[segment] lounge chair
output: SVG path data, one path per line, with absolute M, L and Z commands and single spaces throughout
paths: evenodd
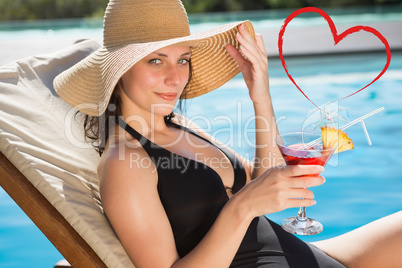
M 57 96 L 52 85 L 53 78 L 63 70 L 73 65 L 99 47 L 96 41 L 86 40 L 53 54 L 25 58 L 0 67 L 0 184 L 4 189 L 47 237 L 73 267 L 122 267 L 126 268 L 134 266 L 115 234 L 103 212 L 100 200 L 96 169 L 98 158 L 97 153 L 84 140 L 81 119 L 70 106 Z M 62 267 L 61 262 L 57 267 Z

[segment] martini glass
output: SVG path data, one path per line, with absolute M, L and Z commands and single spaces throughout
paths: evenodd
M 327 149 L 323 149 L 322 143 L 317 143 L 321 135 L 310 133 L 304 133 L 300 132 L 298 133 L 290 133 L 277 136 L 275 140 L 284 159 L 287 165 L 319 165 L 324 166 L 334 151 L 335 148 Z M 291 233 L 302 235 L 314 235 L 320 233 L 323 229 L 322 224 L 316 220 L 306 217 L 306 207 L 300 207 L 297 217 L 291 217 L 284 220 L 281 225 L 283 229 Z M 305 175 L 308 176 L 318 176 L 318 174 Z

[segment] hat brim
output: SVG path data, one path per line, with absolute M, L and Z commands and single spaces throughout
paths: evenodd
M 72 67 L 59 74 L 54 81 L 54 86 L 60 97 L 83 113 L 93 116 L 99 116 L 104 113 L 114 89 L 120 78 L 125 73 L 137 62 L 151 53 L 161 48 L 174 45 L 181 46 L 190 46 L 192 51 L 191 61 L 192 71 L 191 79 L 186 88 L 186 98 L 193 98 L 211 91 L 221 86 L 240 72 L 239 67 L 235 60 L 226 52 L 225 45 L 230 44 L 238 48 L 239 44 L 236 38 L 237 26 L 243 24 L 250 34 L 254 37 L 255 35 L 253 27 L 250 21 L 226 24 L 204 32 L 183 37 L 155 42 L 131 44 L 125 46 L 109 48 L 103 47 L 93 53 Z

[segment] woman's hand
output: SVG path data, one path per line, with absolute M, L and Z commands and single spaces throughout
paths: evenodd
M 260 176 L 248 184 L 240 191 L 235 195 L 242 204 L 244 208 L 252 218 L 263 215 L 278 212 L 288 208 L 297 207 L 307 207 L 315 204 L 314 195 L 312 191 L 306 188 L 323 184 L 325 181 L 324 177 L 310 174 L 318 174 L 322 172 L 324 168 L 320 166 L 312 165 L 290 165 L 292 166 L 275 167 L 268 170 Z
M 256 34 L 256 39 L 255 41 L 242 24 L 238 28 L 237 40 L 241 45 L 240 52 L 233 46 L 229 44 L 226 47 L 229 54 L 235 59 L 239 66 L 243 75 L 246 84 L 249 90 L 251 100 L 256 104 L 261 102 L 266 104 L 269 99 L 268 59 L 261 34 Z

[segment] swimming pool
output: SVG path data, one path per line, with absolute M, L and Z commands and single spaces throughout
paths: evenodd
M 384 106 L 385 110 L 365 120 L 373 145 L 369 146 L 360 125 L 355 125 L 347 129 L 347 134 L 352 138 L 356 149 L 333 156 L 322 176 L 326 176 L 326 183 L 313 189 L 317 202 L 315 206 L 307 209 L 307 215 L 323 222 L 324 230 L 319 236 L 299 237 L 307 242 L 329 238 L 349 231 L 378 218 L 401 210 L 402 200 L 402 168 L 399 163 L 402 153 L 402 52 L 393 52 L 389 70 L 381 79 L 366 89 L 347 99 L 340 101 L 340 106 L 347 107 L 351 120 Z M 302 89 L 309 89 L 316 94 L 309 94 L 318 106 L 340 98 L 370 82 L 384 66 L 385 58 L 383 52 L 357 55 L 342 55 L 291 59 L 286 61 L 289 67 L 295 67 L 294 77 Z M 238 77 L 219 90 L 190 101 L 187 105 L 187 113 L 190 118 L 200 113 L 206 114 L 218 123 L 210 130 L 221 140 L 235 146 L 240 145 L 239 152 L 252 160 L 254 147 L 248 145 L 248 140 L 252 140 L 252 135 L 243 135 L 247 130 L 252 128 L 252 124 L 248 124 L 253 113 L 253 109 L 241 77 Z M 315 108 L 297 89 L 288 79 L 278 59 L 270 60 L 270 84 L 275 113 L 281 133 L 301 131 L 308 112 Z M 218 116 L 229 111 L 234 122 L 238 122 L 233 137 L 218 130 L 224 128 L 229 129 L 229 122 Z M 297 209 L 290 209 L 268 216 L 279 224 L 283 219 L 297 214 Z M 325 70 L 319 66 L 328 65 L 332 67 Z M 197 121 L 203 126 L 203 119 Z M 225 105 L 220 101 L 225 97 Z M 237 136 L 242 132 L 242 139 Z
M 323 174 L 326 178 L 326 183 L 314 189 L 317 205 L 307 209 L 308 215 L 322 222 L 325 230 L 319 235 L 301 238 L 307 241 L 321 240 L 341 234 L 378 218 L 400 210 L 402 202 L 402 169 L 399 164 L 402 154 L 402 64 L 402 52 L 393 52 L 389 70 L 381 79 L 365 90 L 345 100 L 341 101 L 341 105 L 349 108 L 349 114 L 352 119 L 383 106 L 386 110 L 370 118 L 366 122 L 373 145 L 368 146 L 360 126 L 352 126 L 347 132 L 354 141 L 355 149 L 338 155 L 335 162 L 327 167 Z M 291 58 L 286 60 L 290 71 L 302 89 L 311 90 L 310 95 L 318 105 L 337 99 L 371 81 L 385 63 L 384 53 Z M 250 145 L 253 140 L 252 130 L 253 122 L 252 118 L 253 108 L 241 76 L 238 76 L 218 90 L 187 102 L 185 114 L 207 129 L 219 139 L 235 148 L 243 156 L 252 159 L 254 148 Z M 63 258 L 24 214 L 2 190 L 0 190 L 0 267 L 50 267 Z M 274 58 L 269 61 L 271 92 L 280 132 L 300 131 L 308 111 L 314 108 L 300 93 L 288 79 L 278 59 Z M 284 218 L 296 215 L 298 209 L 291 209 L 268 216 L 278 223 Z M 88 32 L 90 36 L 100 34 L 97 29 Z M 47 31 L 47 35 L 60 35 Z

